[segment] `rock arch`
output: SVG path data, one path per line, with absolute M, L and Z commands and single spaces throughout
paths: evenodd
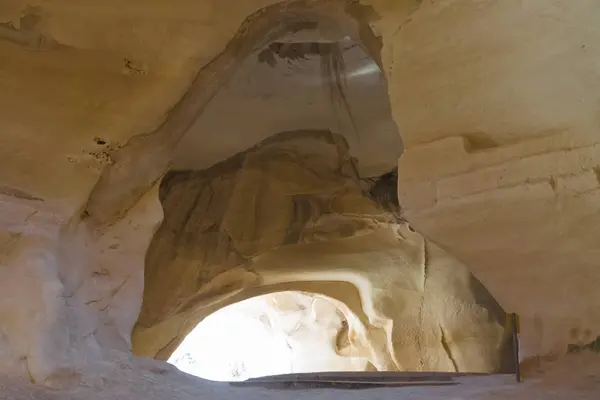
M 462 264 L 416 232 L 402 218 L 399 208 L 386 208 L 362 188 L 342 137 L 326 132 L 287 132 L 273 137 L 251 149 L 205 171 L 174 172 L 167 175 L 161 186 L 161 199 L 165 212 L 164 221 L 154 237 L 146 259 L 144 303 L 133 336 L 134 351 L 138 354 L 166 359 L 187 333 L 205 316 L 226 305 L 278 289 L 312 291 L 310 286 L 320 281 L 320 293 L 339 300 L 361 318 L 363 343 L 372 350 L 370 360 L 379 370 L 427 370 L 483 372 L 508 371 L 512 368 L 512 349 L 502 309 Z

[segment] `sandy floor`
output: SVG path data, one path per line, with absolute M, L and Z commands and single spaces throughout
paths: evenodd
M 523 384 L 518 384 L 510 377 L 503 376 L 481 377 L 469 377 L 460 380 L 461 384 L 449 387 L 409 388 L 389 388 L 358 390 L 320 389 L 302 390 L 277 390 L 248 387 L 233 387 L 228 384 L 205 381 L 179 372 L 170 366 L 150 360 L 123 358 L 105 363 L 98 367 L 96 376 L 82 382 L 78 387 L 68 390 L 52 390 L 13 379 L 0 378 L 0 400 L 98 400 L 129 399 L 152 400 L 230 399 L 259 400 L 282 399 L 324 400 L 336 397 L 346 400 L 363 400 L 403 399 L 428 400 L 433 398 L 454 399 L 569 399 L 600 399 L 600 356 L 589 353 L 565 357 L 552 365 L 546 365 L 542 374 L 528 378 Z

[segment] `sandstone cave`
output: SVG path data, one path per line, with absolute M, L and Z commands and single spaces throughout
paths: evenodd
M 274 42 L 250 55 L 215 95 L 175 149 L 173 166 L 160 183 L 159 195 L 165 218 L 151 241 L 146 258 L 144 300 L 132 338 L 134 354 L 167 360 L 189 331 L 208 314 L 247 297 L 279 290 L 298 290 L 334 298 L 356 316 L 349 328 L 351 352 L 367 362 L 355 367 L 354 357 L 348 357 L 348 368 L 399 371 L 510 372 L 513 353 L 505 314 L 490 296 L 484 300 L 485 290 L 474 291 L 468 271 L 462 266 L 453 267 L 461 276 L 453 279 L 424 266 L 424 259 L 434 254 L 403 219 L 397 198 L 396 165 L 402 150 L 401 139 L 390 113 L 385 79 L 375 61 L 360 46 L 344 37 L 334 42 Z M 472 306 L 473 313 L 464 312 L 463 319 L 443 317 Z M 425 300 L 422 293 L 432 290 L 438 293 Z M 327 366 L 315 365 L 316 371 L 327 370 Z M 405 245 L 390 241 L 390 234 Z M 344 293 L 345 283 L 353 285 Z M 355 251 L 362 246 L 364 255 Z M 336 348 L 332 356 L 342 352 Z
M 111 0 L 98 3 L 61 1 L 34 3 L 18 0 L 0 4 L 0 163 L 0 399 L 151 399 L 316 397 L 327 395 L 427 398 L 598 398 L 598 342 L 600 327 L 598 292 L 600 161 L 598 129 L 600 31 L 596 20 L 600 9 L 594 1 L 364 0 L 244 0 L 231 5 L 211 0 L 134 0 L 123 5 Z M 327 379 L 370 379 L 371 392 L 320 386 L 320 392 L 298 384 L 298 373 L 309 373 L 323 385 Z M 294 390 L 259 386 L 245 379 L 284 374 L 295 376 Z

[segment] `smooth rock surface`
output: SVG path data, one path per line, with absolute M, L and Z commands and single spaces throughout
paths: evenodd
M 366 371 L 368 361 L 363 357 L 358 357 L 359 351 L 351 344 L 349 336 L 349 324 L 343 312 L 328 298 L 303 292 L 286 291 L 259 296 L 230 305 L 210 315 L 195 327 L 170 357 L 168 362 L 185 372 L 201 378 L 217 381 L 239 381 L 251 378 L 292 373 L 303 373 L 329 371 Z
M 393 48 L 393 70 L 389 75 L 389 87 L 404 89 L 390 92 L 391 105 L 407 149 L 399 161 L 399 198 L 408 219 L 424 234 L 466 263 L 505 308 L 522 315 L 523 355 L 565 353 L 568 343 L 587 343 L 600 334 L 600 297 L 597 289 L 600 281 L 598 228 L 600 224 L 600 122 L 597 105 L 600 100 L 598 3 L 591 1 L 510 1 L 454 1 L 426 2 L 397 34 Z

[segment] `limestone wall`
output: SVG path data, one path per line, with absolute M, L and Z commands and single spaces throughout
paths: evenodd
M 527 352 L 542 353 L 575 341 L 587 341 L 598 334 L 597 212 L 598 48 L 600 34 L 595 0 L 506 0 L 502 2 L 479 0 L 337 2 L 311 0 L 284 2 L 244 0 L 229 8 L 216 1 L 106 1 L 93 3 L 62 0 L 32 6 L 30 2 L 18 0 L 0 4 L 0 95 L 2 138 L 0 149 L 0 289 L 0 351 L 2 372 L 30 376 L 36 382 L 68 382 L 85 363 L 106 356 L 100 348 L 128 349 L 130 330 L 140 305 L 143 256 L 162 213 L 155 194 L 150 191 L 168 170 L 172 151 L 188 126 L 235 69 L 236 60 L 252 51 L 256 42 L 282 33 L 273 26 L 303 28 L 313 16 L 324 30 L 345 32 L 365 45 L 387 75 L 392 112 L 407 148 L 399 167 L 399 198 L 416 229 L 467 264 L 506 308 L 523 314 Z M 378 239 L 392 240 L 391 229 Z M 139 212 L 148 217 L 129 217 Z
M 447 1 L 424 4 L 397 34 L 386 59 L 395 66 L 389 76 L 390 91 L 395 118 L 407 147 L 399 162 L 399 198 L 410 221 L 426 235 L 465 262 L 506 308 L 523 316 L 523 356 L 549 352 L 564 353 L 568 343 L 590 343 L 600 332 L 600 298 L 597 294 L 600 271 L 598 265 L 599 187 L 598 84 L 600 80 L 596 60 L 600 31 L 595 21 L 598 5 L 592 1 L 508 1 L 499 2 Z

